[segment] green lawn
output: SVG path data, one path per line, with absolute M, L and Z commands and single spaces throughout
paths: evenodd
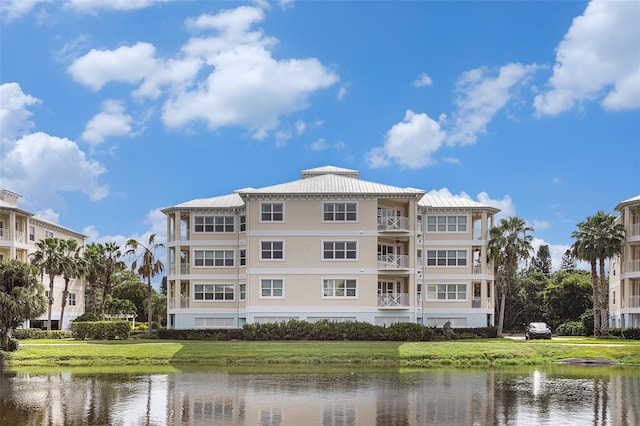
M 536 365 L 552 363 L 564 358 L 604 358 L 632 365 L 640 365 L 640 342 L 602 339 L 574 339 L 543 341 L 516 341 L 508 339 L 487 339 L 483 340 L 436 342 L 354 342 L 298 341 L 254 342 L 237 341 L 227 342 L 144 340 L 112 341 L 32 340 L 22 340 L 19 351 L 9 354 L 7 358 L 9 366 L 35 366 L 180 365 L 205 365 L 224 366 L 261 365 L 265 366 L 286 365 L 339 365 L 393 367 L 476 366 L 503 365 Z

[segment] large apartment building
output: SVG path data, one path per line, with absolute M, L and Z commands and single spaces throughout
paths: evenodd
M 30 255 L 37 250 L 36 243 L 42 239 L 49 238 L 75 239 L 79 246 L 83 246 L 86 236 L 72 230 L 51 222 L 19 207 L 18 202 L 23 196 L 0 187 L 0 258 L 5 260 L 16 259 L 26 263 L 31 261 Z M 60 317 L 62 294 L 64 287 L 64 281 L 61 276 L 57 276 L 54 282 L 52 318 L 52 330 L 68 330 L 72 321 L 84 312 L 84 285 L 82 279 L 71 279 L 68 298 L 63 320 L 65 324 L 60 324 Z M 41 328 L 46 328 L 49 313 L 46 313 L 27 322 L 26 327 Z M 49 284 L 48 277 L 44 277 L 45 294 L 49 297 Z
M 359 171 L 328 166 L 302 171 L 299 180 L 261 188 L 246 188 L 218 197 L 197 199 L 163 209 L 167 217 L 168 281 L 168 327 L 177 329 L 196 328 L 235 328 L 247 323 L 281 322 L 292 319 L 308 321 L 360 321 L 383 326 L 403 321 L 440 327 L 449 321 L 455 327 L 482 327 L 494 324 L 494 305 L 495 297 L 493 267 L 486 261 L 488 236 L 498 209 L 466 199 L 431 196 L 421 189 L 398 187 L 362 180 Z
M 623 245 L 621 254 L 610 260 L 609 281 L 610 326 L 618 328 L 640 328 L 640 195 L 621 202 L 615 208 L 620 214 L 617 222 L 622 224 L 625 230 L 625 241 Z

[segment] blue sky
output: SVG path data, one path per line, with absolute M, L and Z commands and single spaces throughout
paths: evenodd
M 420 188 L 436 194 L 465 197 L 503 209 L 500 217 L 518 215 L 534 228 L 535 246 L 549 244 L 556 269 L 577 223 L 600 210 L 612 212 L 618 202 L 640 194 L 640 1 L 508 1 L 456 2 L 334 1 L 238 2 L 129 0 L 3 1 L 0 68 L 0 185 L 24 196 L 20 206 L 83 233 L 98 242 L 146 239 L 150 232 L 165 240 L 165 218 L 159 209 L 197 198 L 225 195 L 239 188 L 265 186 L 297 179 L 301 169 L 330 165 L 360 170 L 363 179 L 399 186 Z

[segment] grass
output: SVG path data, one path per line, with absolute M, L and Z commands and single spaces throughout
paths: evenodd
M 428 368 L 441 366 L 464 367 L 515 365 L 536 365 L 549 364 L 565 358 L 604 358 L 631 365 L 640 365 L 640 342 L 605 339 L 573 339 L 545 341 L 518 341 L 507 339 L 490 339 L 463 341 L 431 342 L 403 342 L 299 341 L 255 342 L 237 341 L 227 342 L 146 340 L 121 341 L 26 340 L 21 342 L 20 350 L 6 356 L 10 367 L 39 366 L 125 366 L 129 365 L 164 366 L 206 365 L 211 366 L 280 366 L 287 365 L 310 366 L 316 365 L 336 366 Z

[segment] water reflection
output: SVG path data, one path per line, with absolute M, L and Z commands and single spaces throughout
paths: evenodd
M 57 371 L 39 371 L 19 370 L 0 373 L 0 425 L 342 425 L 490 425 L 551 424 L 640 425 L 640 369 L 613 367 L 592 369 L 561 366 L 541 368 L 481 370 L 446 370 L 375 372 L 347 371 L 310 373 L 306 372 L 191 371 L 138 374 L 73 370 Z

